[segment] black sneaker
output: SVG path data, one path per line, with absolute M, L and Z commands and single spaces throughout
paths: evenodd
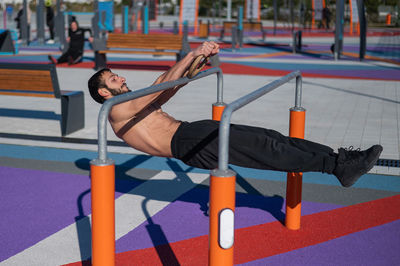
M 353 185 L 360 177 L 366 173 L 371 170 L 377 161 L 383 149 L 381 145 L 375 145 L 365 151 L 361 151 L 360 149 L 354 150 L 353 151 L 353 147 L 349 147 L 348 149 L 340 148 L 338 153 L 337 164 L 333 172 L 333 173 L 339 180 L 343 187 L 349 187 Z
M 48 55 L 48 59 L 50 60 L 52 64 L 57 64 L 57 60 L 53 57 L 54 56 Z
M 71 64 L 76 64 L 80 62 L 81 60 L 82 62 L 82 56 L 80 55 L 75 59 L 74 59 L 71 57 L 72 62 L 69 64 L 73 65 Z
M 68 65 L 72 65 L 74 61 L 71 55 L 70 57 L 69 55 L 68 60 Z

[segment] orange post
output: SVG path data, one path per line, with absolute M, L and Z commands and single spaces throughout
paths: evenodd
M 386 17 L 386 25 L 391 25 L 391 15 L 389 12 Z
M 219 121 L 221 121 L 222 115 L 226 105 L 223 103 L 214 103 L 212 106 L 212 120 Z
M 229 176 L 222 176 L 217 173 L 221 170 L 212 170 L 210 178 L 210 201 L 209 238 L 209 266 L 218 266 L 233 265 L 233 253 L 234 231 L 234 221 L 235 199 L 235 191 L 236 173 L 230 170 L 224 171 Z
M 115 196 L 115 167 L 114 163 L 108 165 L 100 164 L 95 160 L 91 162 L 91 189 L 92 211 L 92 265 L 97 266 L 111 266 L 115 265 L 115 204 L 114 200 Z
M 286 215 L 285 224 L 287 228 L 292 230 L 296 230 L 300 229 L 301 211 L 302 182 L 302 173 L 288 173 L 287 176 L 286 204 Z M 291 108 L 290 113 L 290 117 L 289 136 L 291 137 L 300 138 L 304 139 L 305 125 L 305 109 L 301 108 Z

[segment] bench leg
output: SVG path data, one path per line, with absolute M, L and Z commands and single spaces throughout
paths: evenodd
M 100 53 L 96 51 L 95 54 L 95 70 L 99 70 L 107 67 L 107 63 L 106 54 L 100 54 Z
M 64 136 L 84 128 L 84 119 L 85 115 L 84 104 L 84 95 L 82 91 L 75 91 L 61 95 L 61 130 L 62 136 Z

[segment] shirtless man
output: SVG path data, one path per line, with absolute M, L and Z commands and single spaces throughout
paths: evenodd
M 218 164 L 218 132 L 219 122 L 210 120 L 191 122 L 184 122 L 177 120 L 162 110 L 161 106 L 169 100 L 183 86 L 178 86 L 170 89 L 152 94 L 113 106 L 109 115 L 109 121 L 116 135 L 132 147 L 154 156 L 169 157 L 180 159 L 185 163 L 192 166 L 205 169 L 215 169 Z M 361 176 L 369 171 L 377 161 L 382 150 L 381 145 L 375 145 L 364 151 L 340 148 L 337 154 L 328 146 L 301 139 L 287 137 L 273 130 L 248 126 L 232 124 L 230 128 L 229 157 L 229 163 L 240 166 L 261 169 L 275 170 L 289 172 L 302 172 L 313 171 L 334 174 L 343 186 L 348 187 L 354 184 Z M 129 92 L 125 78 L 119 76 L 108 69 L 101 69 L 89 79 L 88 85 L 90 93 L 93 99 L 101 104 L 105 101 L 117 95 Z M 156 79 L 155 84 L 179 79 L 197 56 L 202 55 L 206 56 L 213 55 L 219 52 L 219 45 L 213 42 L 205 42 L 189 53 L 166 72 Z

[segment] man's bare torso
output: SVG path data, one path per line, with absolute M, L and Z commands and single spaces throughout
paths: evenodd
M 148 106 L 134 117 L 119 121 L 113 121 L 113 117 L 119 112 L 123 112 L 124 108 L 118 105 L 114 106 L 110 113 L 110 123 L 116 135 L 120 138 L 124 140 L 127 144 L 136 149 L 154 156 L 172 157 L 171 146 L 171 140 L 181 122 L 172 117 L 163 111 L 159 105 L 155 103 Z

